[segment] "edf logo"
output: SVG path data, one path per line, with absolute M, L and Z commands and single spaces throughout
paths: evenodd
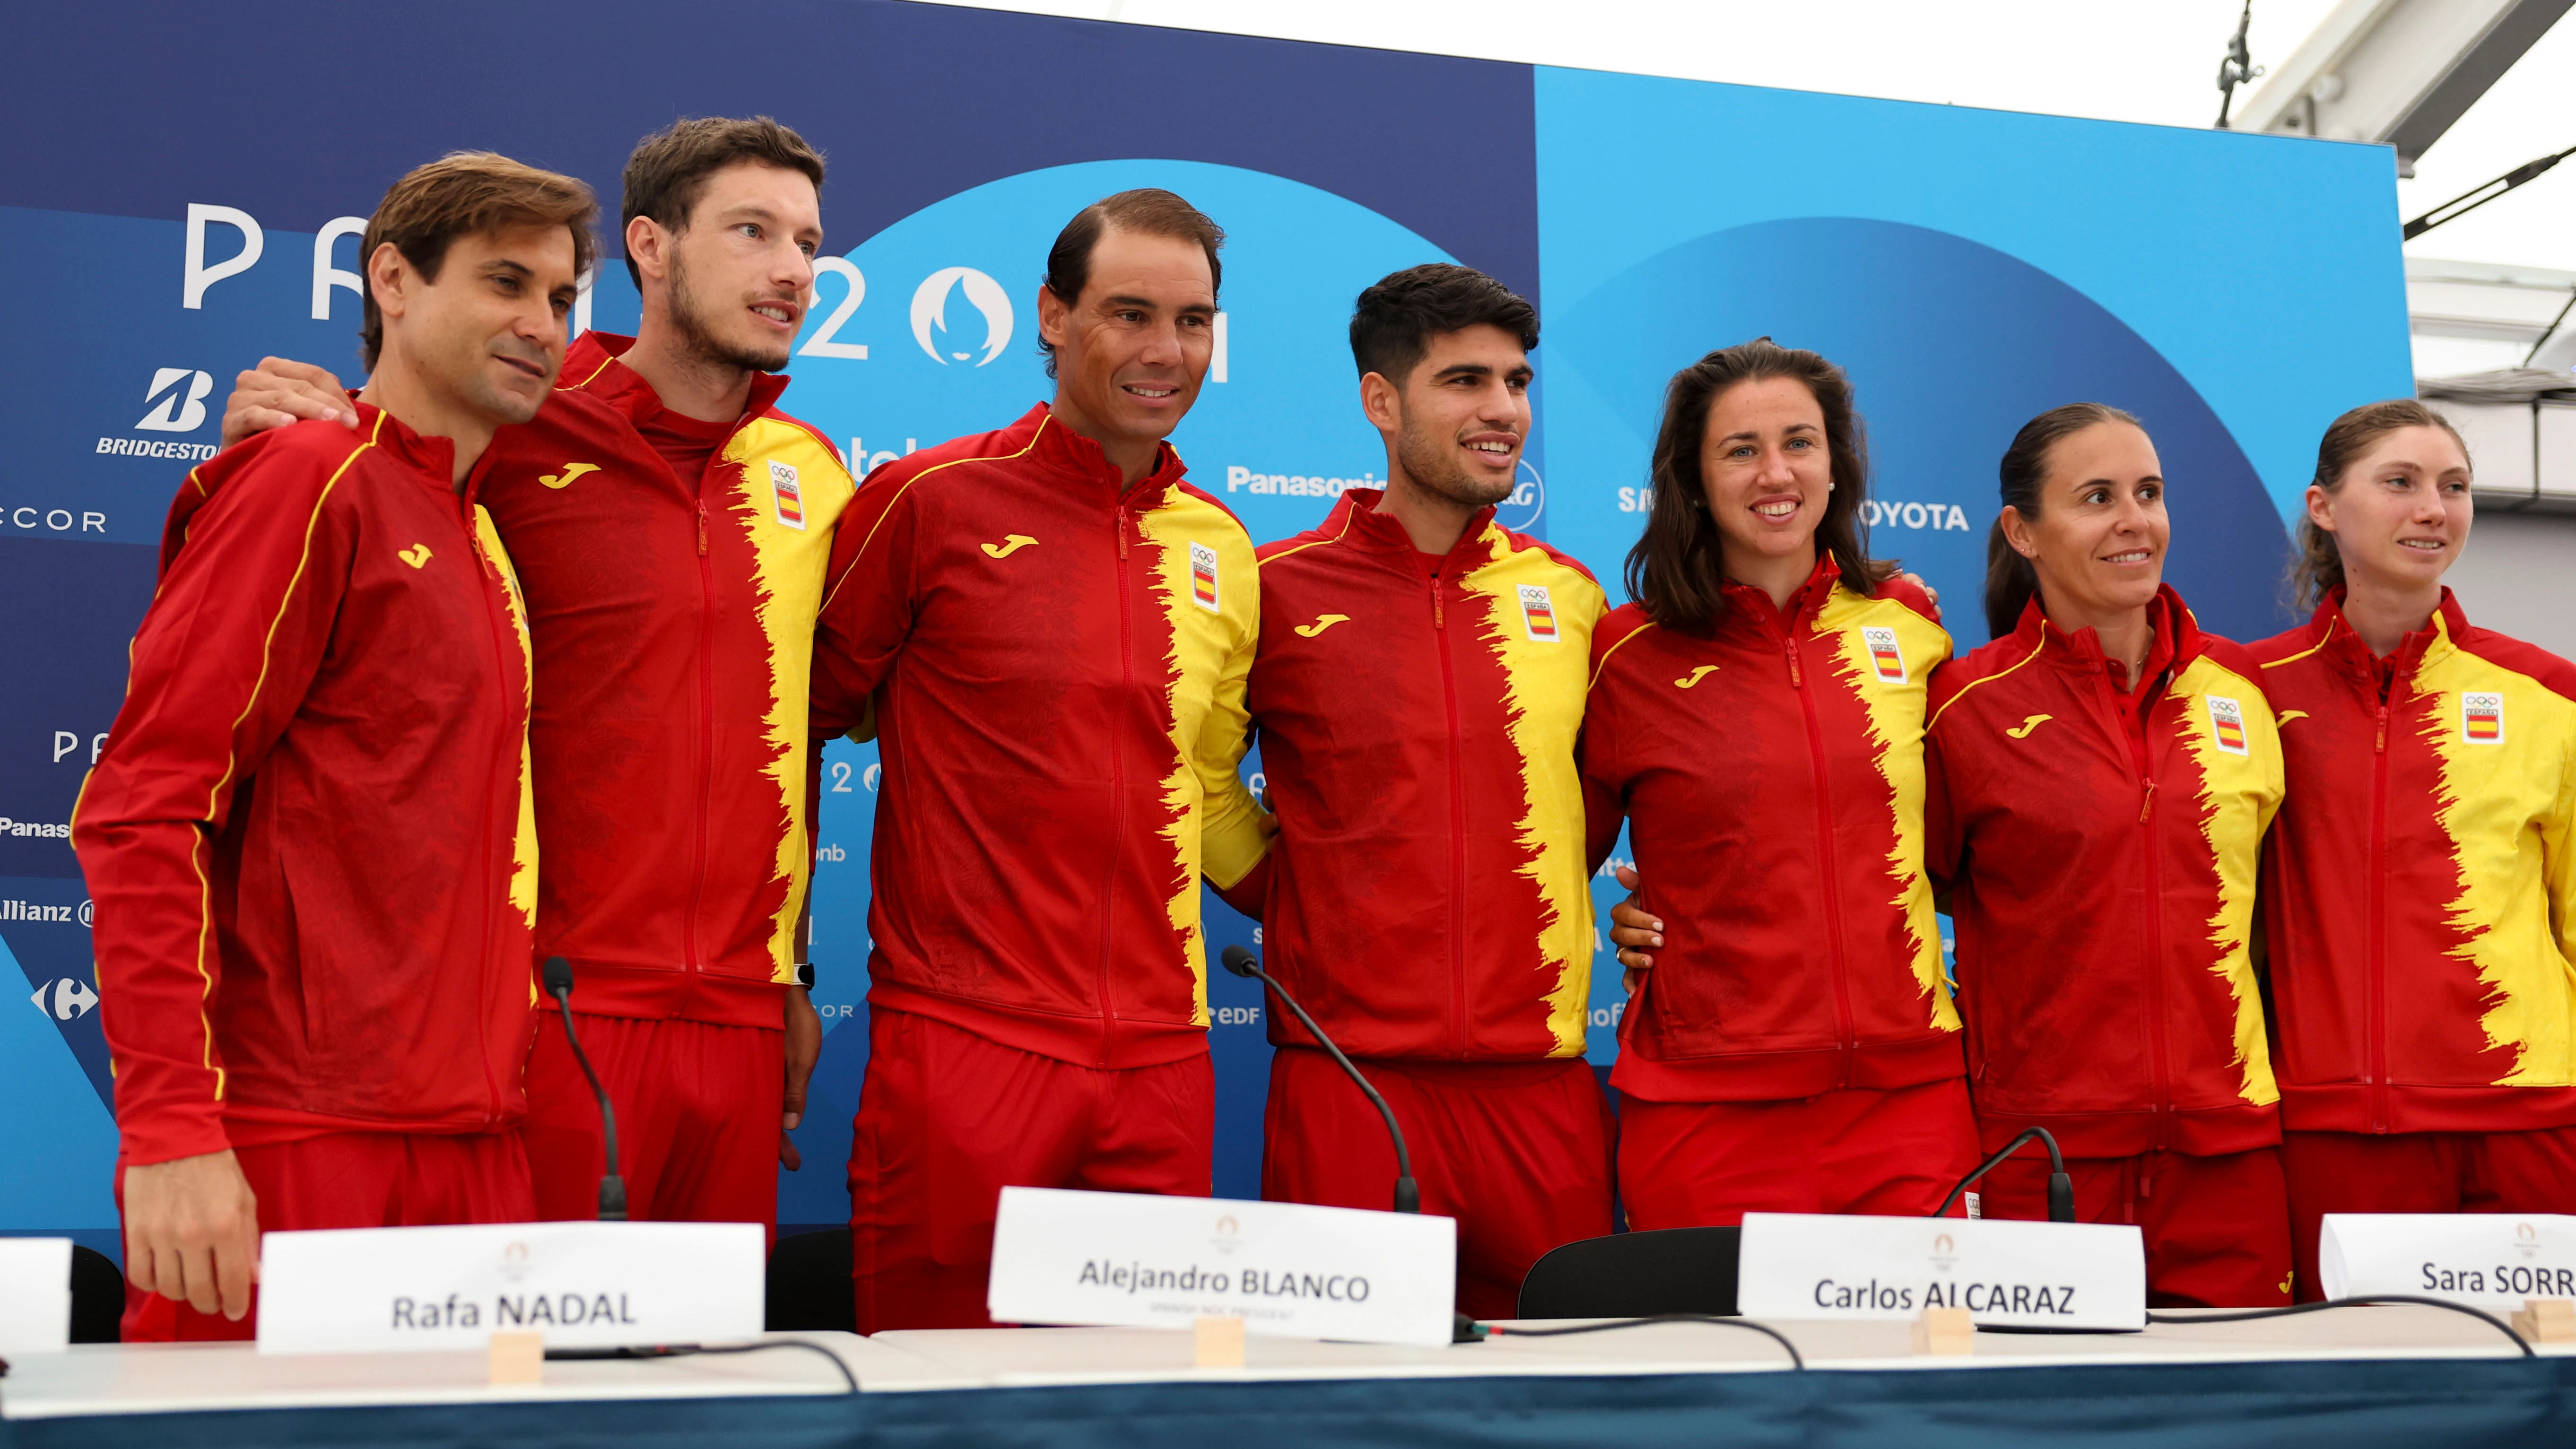
M 206 371 L 183 368 L 158 368 L 147 392 L 147 405 L 154 405 L 135 426 L 138 430 L 186 433 L 201 427 L 206 419 L 206 400 L 212 391 L 213 379 Z

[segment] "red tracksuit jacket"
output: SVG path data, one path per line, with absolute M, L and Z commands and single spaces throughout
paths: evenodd
M 1264 920 L 1267 964 L 1343 1049 L 1355 1056 L 1473 1061 L 1538 1060 L 1582 1054 L 1593 941 L 1582 797 L 1574 760 L 1593 628 L 1605 608 L 1601 590 L 1581 564 L 1478 513 L 1433 578 L 1402 526 L 1377 512 L 1379 492 L 1350 489 L 1318 528 L 1260 549 L 1261 635 L 1247 694 L 1279 832 L 1263 865 L 1230 895 Z M 1278 1045 L 1313 1043 L 1293 1017 L 1272 1013 L 1269 1037 Z
M 1626 818 L 1649 912 L 1691 925 L 1661 950 L 1622 1020 L 1613 1086 L 1645 1100 L 1695 1102 L 1793 1099 L 1847 1087 L 1898 1088 L 1961 1075 L 1959 1021 L 1942 975 L 1941 941 L 1924 863 L 1922 738 L 1927 681 L 1951 647 L 1919 590 L 1895 580 L 1866 596 L 1844 586 L 1827 556 L 1783 615 L 1761 591 L 1729 584 L 1726 611 L 1708 635 L 1658 627 L 1634 603 L 1613 611 L 1596 634 L 1583 757 L 1594 839 L 1605 850 Z
M 577 970 L 576 1003 L 584 1012 L 779 1028 L 784 988 L 796 979 L 795 930 L 810 872 L 808 688 L 812 634 L 835 524 L 855 490 L 830 443 L 774 406 L 786 378 L 760 376 L 741 420 L 698 477 L 679 477 L 643 433 L 664 416 L 658 396 L 617 358 L 632 340 L 591 331 L 572 345 L 558 389 L 531 423 L 499 431 L 482 495 L 524 581 L 536 662 L 532 733 L 539 835 L 546 849 L 537 923 L 538 955 L 565 955 Z
M 1008 428 L 915 453 L 872 472 L 841 526 L 814 657 L 817 723 L 838 731 L 859 722 L 872 695 L 883 765 L 873 858 L 871 1004 L 935 1018 L 1011 1047 L 1085 1065 L 1122 1068 L 1176 1061 L 1206 1051 L 1205 957 L 1199 922 L 1200 876 L 1231 886 L 1258 860 L 1265 821 L 1235 772 L 1245 747 L 1243 693 L 1257 635 L 1258 587 L 1251 541 L 1223 505 L 1182 481 L 1182 462 L 1166 447 L 1154 472 L 1130 487 L 1093 442 L 1071 433 L 1041 404 Z
M 534 1030 L 531 931 L 538 873 L 525 748 L 530 656 L 510 564 L 483 509 L 451 488 L 453 449 L 361 403 L 359 429 L 306 421 L 227 450 L 191 473 L 165 525 L 160 586 L 134 643 L 128 694 L 75 813 L 73 836 L 96 907 L 93 935 L 124 1163 L 142 1164 L 337 1131 L 481 1132 L 509 1127 L 525 1113 L 520 1071 Z
M 2277 712 L 2289 786 L 2265 859 L 2263 898 L 2285 1128 L 2362 1133 L 2539 1130 L 2576 1125 L 2576 773 L 2576 665 L 2471 623 L 2446 589 L 2433 621 L 2382 662 L 2341 617 L 2339 592 L 2305 625 L 2253 646 L 2264 690 Z
M 2216 1156 L 2278 1142 L 2278 1110 L 2251 942 L 2259 849 L 2284 792 L 2278 736 L 2254 663 L 2238 645 L 2202 632 L 2169 586 L 2153 605 L 2156 636 L 2143 693 L 2122 693 L 2092 631 L 2059 632 L 2033 601 L 2015 632 L 1949 664 L 1933 680 L 1927 754 L 1929 866 L 1951 902 L 1973 1106 L 1990 1150 L 2032 1124 L 2047 1127 L 2069 1155 L 2112 1158 L 2161 1149 Z

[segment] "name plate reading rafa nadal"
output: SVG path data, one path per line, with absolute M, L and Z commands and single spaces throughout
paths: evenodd
M 2136 1226 L 2012 1221 L 1756 1213 L 1743 1216 L 1737 1305 L 1744 1316 L 1798 1319 L 1912 1319 L 1928 1308 L 1966 1309 L 1978 1326 L 2136 1331 L 2145 1328 L 2146 1297 L 2142 1237 Z
M 483 1349 L 495 1333 L 540 1333 L 549 1347 L 603 1347 L 710 1342 L 754 1338 L 764 1329 L 764 1229 L 756 1224 L 571 1222 L 272 1232 L 263 1236 L 258 1307 L 258 1351 L 279 1354 Z
M 1191 1328 L 1201 1318 L 1240 1317 L 1248 1334 L 1437 1346 L 1451 1342 L 1457 1232 L 1452 1218 L 1279 1203 L 1008 1187 L 1000 1193 L 987 1305 L 993 1318 L 1005 1323 Z
M 2576 1216 L 2540 1214 L 2324 1214 L 2320 1232 L 2320 1279 L 2327 1298 L 2395 1294 L 2438 1297 L 2502 1314 L 2523 1308 L 2529 1299 L 2576 1299 Z

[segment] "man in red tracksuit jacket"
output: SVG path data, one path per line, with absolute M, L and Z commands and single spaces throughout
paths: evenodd
M 1584 1058 L 1592 936 L 1583 796 L 1575 765 L 1593 628 L 1606 601 L 1581 564 L 1493 521 L 1494 505 L 1511 493 L 1530 419 L 1528 350 L 1537 345 L 1537 313 L 1491 277 L 1457 265 L 1429 264 L 1391 275 L 1362 293 L 1350 328 L 1366 414 L 1388 441 L 1387 489 L 1350 489 L 1318 528 L 1260 549 L 1261 631 L 1248 702 L 1280 831 L 1266 860 L 1226 898 L 1263 922 L 1269 968 L 1373 1081 L 1403 1126 L 1425 1210 L 1458 1218 L 1458 1307 L 1477 1318 L 1509 1317 L 1528 1267 L 1557 1244 L 1611 1232 L 1611 1125 L 1607 1102 Z M 1384 1210 L 1396 1175 L 1392 1145 L 1376 1110 L 1294 1020 L 1275 1011 L 1262 1192 L 1271 1199 Z
M 884 765 L 873 854 L 871 1043 L 850 1165 L 858 1329 L 983 1325 L 998 1190 L 1009 1184 L 1204 1195 L 1210 1191 L 1213 1120 L 1199 877 L 1234 885 L 1258 858 L 1262 818 L 1237 776 L 1258 601 L 1251 542 L 1229 511 L 1191 485 L 1164 438 L 1194 400 L 1211 354 L 1221 231 L 1176 195 L 1136 190 L 1087 207 L 1057 241 L 1037 304 L 1058 394 L 1004 429 L 915 453 L 870 475 L 840 530 L 814 656 L 817 727 L 848 729 L 873 708 Z
M 527 753 L 530 659 L 516 579 L 476 489 L 491 475 L 494 429 L 533 416 L 557 373 L 595 203 L 582 183 L 490 155 L 458 154 L 410 173 L 391 188 L 366 231 L 366 350 L 374 378 L 355 403 L 356 430 L 304 421 L 221 455 L 189 475 L 165 528 L 160 587 L 135 641 L 128 695 L 75 814 L 73 836 L 96 906 L 94 937 L 105 1030 L 116 1069 L 120 1206 L 127 1226 L 127 1339 L 249 1338 L 258 1231 L 527 1219 L 532 1209 L 520 1074 L 534 1025 L 531 938 L 538 878 Z
M 638 1219 L 774 1222 L 781 1125 L 795 1126 L 821 1033 L 802 981 L 797 927 L 810 872 L 813 783 L 806 697 L 811 638 L 835 522 L 855 490 L 830 443 L 774 405 L 789 380 L 778 375 L 811 293 L 823 160 L 790 129 L 761 120 L 687 120 L 641 142 L 626 168 L 626 260 L 644 298 L 637 339 L 589 331 L 572 346 L 562 385 L 532 421 L 500 432 L 483 497 L 522 572 L 535 654 L 534 760 L 538 835 L 545 848 L 536 931 L 538 956 L 565 955 L 575 970 L 578 1029 L 617 1109 L 630 1215 Z M 529 1070 L 528 1140 L 540 1217 L 591 1217 L 604 1155 L 597 1108 L 547 998 Z M 337 383 L 309 367 L 269 363 L 236 394 L 227 428 L 270 420 L 263 411 L 329 409 Z

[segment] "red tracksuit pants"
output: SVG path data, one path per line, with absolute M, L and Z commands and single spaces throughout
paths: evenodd
M 234 1153 L 256 1198 L 260 1231 L 523 1222 L 535 1218 L 527 1158 L 518 1131 L 473 1134 L 337 1133 L 274 1144 L 237 1147 Z M 256 1337 L 256 1286 L 252 1311 L 237 1323 L 129 1284 L 120 1334 L 125 1342 L 250 1340 Z M 122 1211 L 123 1168 L 119 1169 L 115 1192 Z
M 2076 1221 L 2137 1225 L 2144 1239 L 2149 1303 L 2151 1307 L 2271 1307 L 2290 1302 L 2291 1260 L 2287 1198 L 2279 1149 L 2266 1147 L 2254 1151 L 2208 1156 L 2159 1151 L 2114 1158 L 2068 1158 L 2066 1165 L 2075 1190 Z M 2045 1221 L 2048 1159 L 2034 1143 L 1981 1179 L 1983 1217 Z
M 1622 1204 L 1630 1228 L 1641 1230 L 1738 1224 L 1746 1211 L 1911 1216 L 1928 1215 L 1981 1159 L 1964 1080 L 1955 1078 L 1907 1087 L 1843 1089 L 1804 1099 L 1774 1102 L 1665 1103 L 1622 1095 L 1617 1168 Z
M 1425 1213 L 1452 1216 L 1458 1223 L 1457 1307 L 1475 1318 L 1514 1317 L 1520 1284 L 1538 1258 L 1563 1243 L 1610 1233 L 1615 1119 L 1588 1063 L 1578 1060 L 1462 1064 L 1373 1060 L 1357 1064 L 1385 1098 L 1403 1130 Z M 1274 1051 L 1265 1121 L 1262 1196 L 1270 1200 L 1383 1210 L 1390 1206 L 1396 1163 L 1383 1118 L 1335 1063 L 1320 1049 L 1284 1047 Z
M 2314 1301 L 2323 1297 L 2319 1269 L 2319 1234 L 2325 1213 L 2563 1213 L 2576 1211 L 2576 1127 L 2517 1132 L 2373 1134 L 2285 1131 L 2281 1153 L 2288 1184 L 2289 1214 L 2300 1301 Z
M 576 1013 L 576 1031 L 616 1110 L 621 1164 L 631 1220 L 763 1223 L 774 1233 L 785 1070 L 783 1029 Z M 566 1043 L 560 1013 L 542 1010 L 525 1077 L 529 1108 L 523 1130 L 533 1174 L 539 1219 L 593 1219 L 605 1153 L 597 1100 Z
M 963 1029 L 910 1013 L 877 1009 L 871 1014 L 870 1051 L 856 1115 L 849 1181 L 852 1201 L 853 1277 L 858 1331 L 993 1326 L 985 1305 L 1000 1188 L 1014 1186 L 1206 1196 L 1212 1192 L 1213 1074 L 1204 1052 L 1172 1063 L 1120 1070 L 1094 1069 L 1007 1047 Z

